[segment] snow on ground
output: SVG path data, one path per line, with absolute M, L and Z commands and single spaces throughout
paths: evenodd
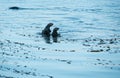
M 101 1 L 93 0 L 55 0 L 0 0 L 0 5 L 3 7 L 0 7 L 0 64 L 0 78 L 119 78 L 120 76 L 120 38 L 120 14 L 119 16 L 120 10 L 120 4 L 119 0 L 99 0 Z M 51 36 L 49 42 L 51 43 L 46 43 L 46 40 L 39 34 L 42 30 L 49 22 L 55 23 L 51 30 L 56 27 L 60 28 L 59 32 L 62 36 L 57 38 L 57 43 L 55 43 Z M 17 10 L 13 10 L 7 9 L 12 6 L 18 6 L 25 9 Z

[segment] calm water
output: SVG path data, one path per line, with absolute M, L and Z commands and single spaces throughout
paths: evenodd
M 101 1 L 94 0 L 88 1 L 90 0 L 74 0 L 76 1 L 68 0 L 59 0 L 61 1 L 54 0 L 48 1 L 50 0 L 0 0 L 0 6 L 1 4 L 0 11 L 0 23 L 3 28 L 5 27 L 6 28 L 7 26 L 8 29 L 12 27 L 18 27 L 33 26 L 37 26 L 43 28 L 47 23 L 52 22 L 57 26 L 61 28 L 61 32 L 65 33 L 66 32 L 71 33 L 77 32 L 81 32 L 80 36 L 82 34 L 90 33 L 95 35 L 96 31 L 102 34 L 103 35 L 109 33 L 107 34 L 111 34 L 120 33 L 120 13 L 120 0 L 99 0 Z M 28 8 L 24 10 L 14 11 L 7 9 L 12 6 L 18 6 L 24 8 Z

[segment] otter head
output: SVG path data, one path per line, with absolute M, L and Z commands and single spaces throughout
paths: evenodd
M 60 29 L 56 27 L 56 29 L 55 27 L 53 31 L 58 31 Z
M 53 23 L 48 23 L 47 26 L 51 27 L 52 25 L 53 27 Z

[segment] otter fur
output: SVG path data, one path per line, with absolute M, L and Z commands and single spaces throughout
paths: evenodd
M 57 28 L 54 28 L 52 33 L 52 37 L 56 37 L 60 36 L 60 33 L 59 35 L 57 31 L 60 29 L 56 27 Z
M 44 29 L 43 31 L 42 29 L 42 36 L 50 36 L 50 31 L 51 33 L 50 27 L 53 26 L 53 23 L 51 23 L 47 24 L 47 25 Z
M 9 9 L 16 10 L 21 9 L 19 7 L 15 6 L 11 7 L 9 7 Z

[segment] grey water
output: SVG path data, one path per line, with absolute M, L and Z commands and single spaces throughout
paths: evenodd
M 84 33 L 82 32 L 89 32 L 94 33 L 97 31 L 101 33 L 101 31 L 105 33 L 109 33 L 113 34 L 116 33 L 120 33 L 120 13 L 120 0 L 99 0 L 101 1 L 93 0 L 74 0 L 76 1 L 68 0 L 59 0 L 61 1 L 55 0 L 15 0 L 0 0 L 0 22 L 0 26 L 7 28 L 12 27 L 32 26 L 40 26 L 42 29 L 47 23 L 52 22 L 57 26 L 61 28 L 62 31 L 60 32 L 67 32 L 71 31 L 74 32 L 81 31 L 83 35 Z M 13 6 L 17 6 L 26 9 L 20 10 L 9 10 L 8 8 Z

